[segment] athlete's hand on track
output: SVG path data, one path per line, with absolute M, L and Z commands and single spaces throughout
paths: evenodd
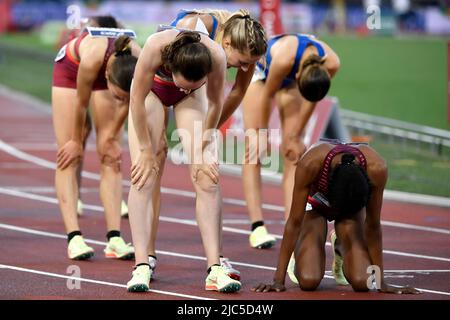
M 271 283 L 273 284 L 267 284 L 261 283 L 251 289 L 252 291 L 257 292 L 281 292 L 286 290 L 284 284 L 276 282 Z
M 418 294 L 422 293 L 422 292 L 412 287 L 408 286 L 400 286 L 388 284 L 384 283 L 385 284 L 382 284 L 380 290 L 379 288 L 379 292 L 387 293 L 404 294 Z
M 60 148 L 57 153 L 57 167 L 62 170 L 66 169 L 73 161 L 82 159 L 83 153 L 83 149 L 81 143 L 79 143 L 73 140 L 70 140 Z
M 137 161 L 131 168 L 131 181 L 133 185 L 137 185 L 136 186 L 139 191 L 144 185 L 149 177 L 153 174 L 157 175 L 159 172 L 159 167 L 154 155 L 150 148 L 147 148 L 140 152 Z

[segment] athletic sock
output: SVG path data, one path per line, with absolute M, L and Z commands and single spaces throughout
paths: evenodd
M 215 264 L 211 265 L 207 270 L 208 275 L 211 271 L 212 267 L 213 266 L 221 266 L 218 264 Z
M 69 232 L 71 233 L 67 234 L 68 240 L 68 244 L 72 239 L 72 238 L 78 235 L 80 236 L 82 235 L 81 231 L 77 230 L 78 231 Z
M 264 221 L 260 220 L 261 221 L 257 221 L 253 223 L 252 224 L 251 229 L 252 227 L 251 231 L 253 231 L 257 228 L 261 226 L 264 226 Z
M 114 230 L 112 230 L 108 232 L 106 236 L 108 241 L 113 237 L 120 237 L 121 234 L 120 231 Z

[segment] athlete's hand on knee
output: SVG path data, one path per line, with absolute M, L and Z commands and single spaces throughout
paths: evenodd
M 408 286 L 400 286 L 384 283 L 385 284 L 382 284 L 380 290 L 379 288 L 379 292 L 387 293 L 404 294 L 418 294 L 422 293 L 422 292 L 412 287 Z
M 77 160 L 77 161 L 81 159 L 83 155 L 83 149 L 81 143 L 79 143 L 73 140 L 70 140 L 60 148 L 57 153 L 57 167 L 62 170 L 68 167 L 73 161 Z
M 219 164 L 216 162 L 209 164 L 197 164 L 193 165 L 193 181 L 197 181 L 198 175 L 201 170 L 204 174 L 206 174 L 216 185 L 219 181 Z
M 137 185 L 136 186 L 139 191 L 144 185 L 149 177 L 153 174 L 157 175 L 159 171 L 159 168 L 152 151 L 150 149 L 146 149 L 141 151 L 136 163 L 131 167 L 131 181 L 133 185 Z
M 300 137 L 296 136 L 292 136 L 284 140 L 282 145 L 284 157 L 290 161 L 297 163 L 299 159 L 303 152 L 302 147 L 300 141 Z
M 156 159 L 157 167 L 160 168 L 161 168 L 167 156 L 168 150 L 168 144 L 167 139 L 165 134 L 163 133 L 162 137 L 161 137 L 159 145 L 158 150 L 156 153 Z
M 257 292 L 281 292 L 286 290 L 284 284 L 276 282 L 275 282 L 271 284 L 267 284 L 261 283 L 251 289 L 252 291 Z

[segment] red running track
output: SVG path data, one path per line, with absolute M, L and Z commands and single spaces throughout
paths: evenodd
M 272 249 L 263 251 L 250 248 L 248 242 L 249 229 L 240 178 L 223 175 L 220 181 L 224 198 L 224 253 L 242 273 L 242 290 L 235 294 L 208 293 L 203 289 L 206 265 L 199 233 L 194 218 L 194 199 L 186 167 L 168 163 L 164 172 L 161 218 L 157 244 L 159 250 L 156 278 L 151 284 L 151 293 L 135 294 L 126 292 L 125 285 L 130 278 L 133 262 L 109 260 L 103 256 L 106 230 L 99 199 L 97 175 L 83 178 L 82 199 L 91 206 L 80 220 L 82 232 L 96 251 L 94 258 L 86 262 L 71 261 L 66 256 L 66 238 L 55 195 L 53 166 L 56 152 L 50 110 L 36 107 L 35 103 L 10 95 L 0 95 L 0 203 L 0 242 L 2 249 L 0 260 L 0 299 L 225 299 L 236 300 L 355 299 L 450 299 L 450 213 L 448 208 L 385 201 L 382 214 L 383 224 L 384 262 L 388 280 L 396 284 L 409 284 L 424 290 L 424 294 L 411 296 L 381 294 L 376 292 L 356 293 L 348 287 L 338 286 L 330 276 L 331 251 L 328 243 L 327 248 L 326 276 L 316 292 L 303 292 L 286 278 L 287 291 L 282 293 L 253 293 L 250 289 L 254 284 L 271 281 L 276 265 L 280 242 Z M 264 185 L 264 202 L 274 206 L 264 212 L 270 232 L 281 237 L 283 231 L 282 204 L 282 192 L 278 186 Z M 92 173 L 98 172 L 99 165 L 91 139 L 86 155 L 84 171 Z M 73 266 L 79 266 L 81 280 L 79 290 L 68 277 L 74 275 Z M 122 220 L 122 230 L 125 240 L 131 241 L 128 220 Z M 129 158 L 125 152 L 123 168 L 129 168 Z M 124 198 L 129 188 L 124 185 Z M 127 171 L 124 178 L 129 179 Z

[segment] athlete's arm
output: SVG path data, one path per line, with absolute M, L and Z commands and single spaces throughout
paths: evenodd
M 251 64 L 246 72 L 239 68 L 236 75 L 235 84 L 234 82 L 233 86 L 224 103 L 222 112 L 218 126 L 218 128 L 223 125 L 235 111 L 242 101 L 245 95 L 247 89 L 249 85 L 255 69 L 255 64 Z
M 367 242 L 369 256 L 372 264 L 379 267 L 381 274 L 381 288 L 377 288 L 382 292 L 391 293 L 421 293 L 414 288 L 410 287 L 397 286 L 391 285 L 385 282 L 384 275 L 382 244 L 381 213 L 384 189 L 387 181 L 388 175 L 387 165 L 383 159 L 374 152 L 369 159 L 375 159 L 368 165 L 367 172 L 372 185 L 372 191 L 370 199 L 366 209 L 365 232 L 365 238 Z
M 285 51 L 290 48 L 287 44 L 283 43 L 281 47 L 277 48 L 273 48 L 278 45 L 276 44 L 271 48 L 272 58 L 268 75 L 262 90 L 260 93 L 258 105 L 261 106 L 261 110 L 270 110 L 272 100 L 276 93 L 281 87 L 283 80 L 290 72 L 293 66 L 295 57 L 292 51 Z
M 118 115 L 116 120 L 115 118 L 113 132 L 114 136 L 120 131 L 128 115 L 129 110 L 130 100 L 128 99 L 121 100 L 115 99 L 116 103 L 118 104 L 119 110 Z M 133 40 L 132 39 L 131 44 L 132 55 L 138 58 L 141 51 L 142 50 L 138 43 Z
M 205 119 L 203 132 L 212 129 L 216 129 L 222 112 L 224 97 L 224 90 L 226 70 L 226 57 L 222 48 L 218 48 L 218 45 L 214 43 L 214 48 L 209 47 L 212 57 L 213 67 L 211 73 L 207 77 L 207 86 L 208 110 Z M 208 143 L 206 140 L 203 144 L 204 149 Z
M 63 169 L 67 168 L 75 159 L 82 157 L 82 135 L 93 84 L 98 75 L 103 63 L 103 59 L 107 44 L 106 39 L 95 39 L 90 38 L 83 40 L 89 42 L 84 44 L 84 48 L 80 53 L 80 62 L 77 75 L 77 92 L 74 111 L 74 124 L 71 139 L 63 146 L 58 150 L 57 157 L 57 164 L 58 168 Z
M 293 251 L 294 251 L 301 229 L 310 187 L 319 171 L 322 162 L 317 160 L 317 151 L 305 153 L 297 165 L 295 175 L 295 181 L 290 214 L 285 226 L 278 259 L 277 268 L 271 285 L 260 284 L 252 290 L 259 292 L 277 291 L 284 291 L 285 277 L 288 264 Z
M 82 143 L 82 138 L 83 126 L 85 121 L 86 113 L 92 91 L 93 84 L 103 64 L 104 54 L 105 54 L 107 42 L 105 41 L 100 42 L 100 40 L 107 40 L 105 39 L 84 38 L 90 43 L 86 43 L 82 51 L 80 51 L 80 62 L 77 75 L 77 87 L 76 110 L 76 121 L 72 137 L 75 142 Z
M 135 70 L 130 97 L 130 110 L 131 116 L 135 129 L 138 141 L 140 152 L 137 162 L 132 165 L 131 172 L 131 180 L 133 185 L 137 185 L 138 190 L 144 185 L 147 179 L 151 174 L 153 170 L 157 171 L 155 160 L 155 155 L 152 149 L 150 134 L 146 119 L 145 100 L 150 91 L 153 84 L 153 78 L 158 68 L 161 64 L 161 50 L 164 37 L 163 32 L 151 35 L 147 40 L 138 59 Z
M 130 96 L 130 110 L 138 139 L 140 151 L 151 150 L 151 141 L 149 131 L 146 120 L 145 100 L 150 91 L 153 84 L 153 78 L 158 68 L 161 64 L 161 47 L 158 32 L 148 38 L 139 56 L 135 69 L 133 81 Z

